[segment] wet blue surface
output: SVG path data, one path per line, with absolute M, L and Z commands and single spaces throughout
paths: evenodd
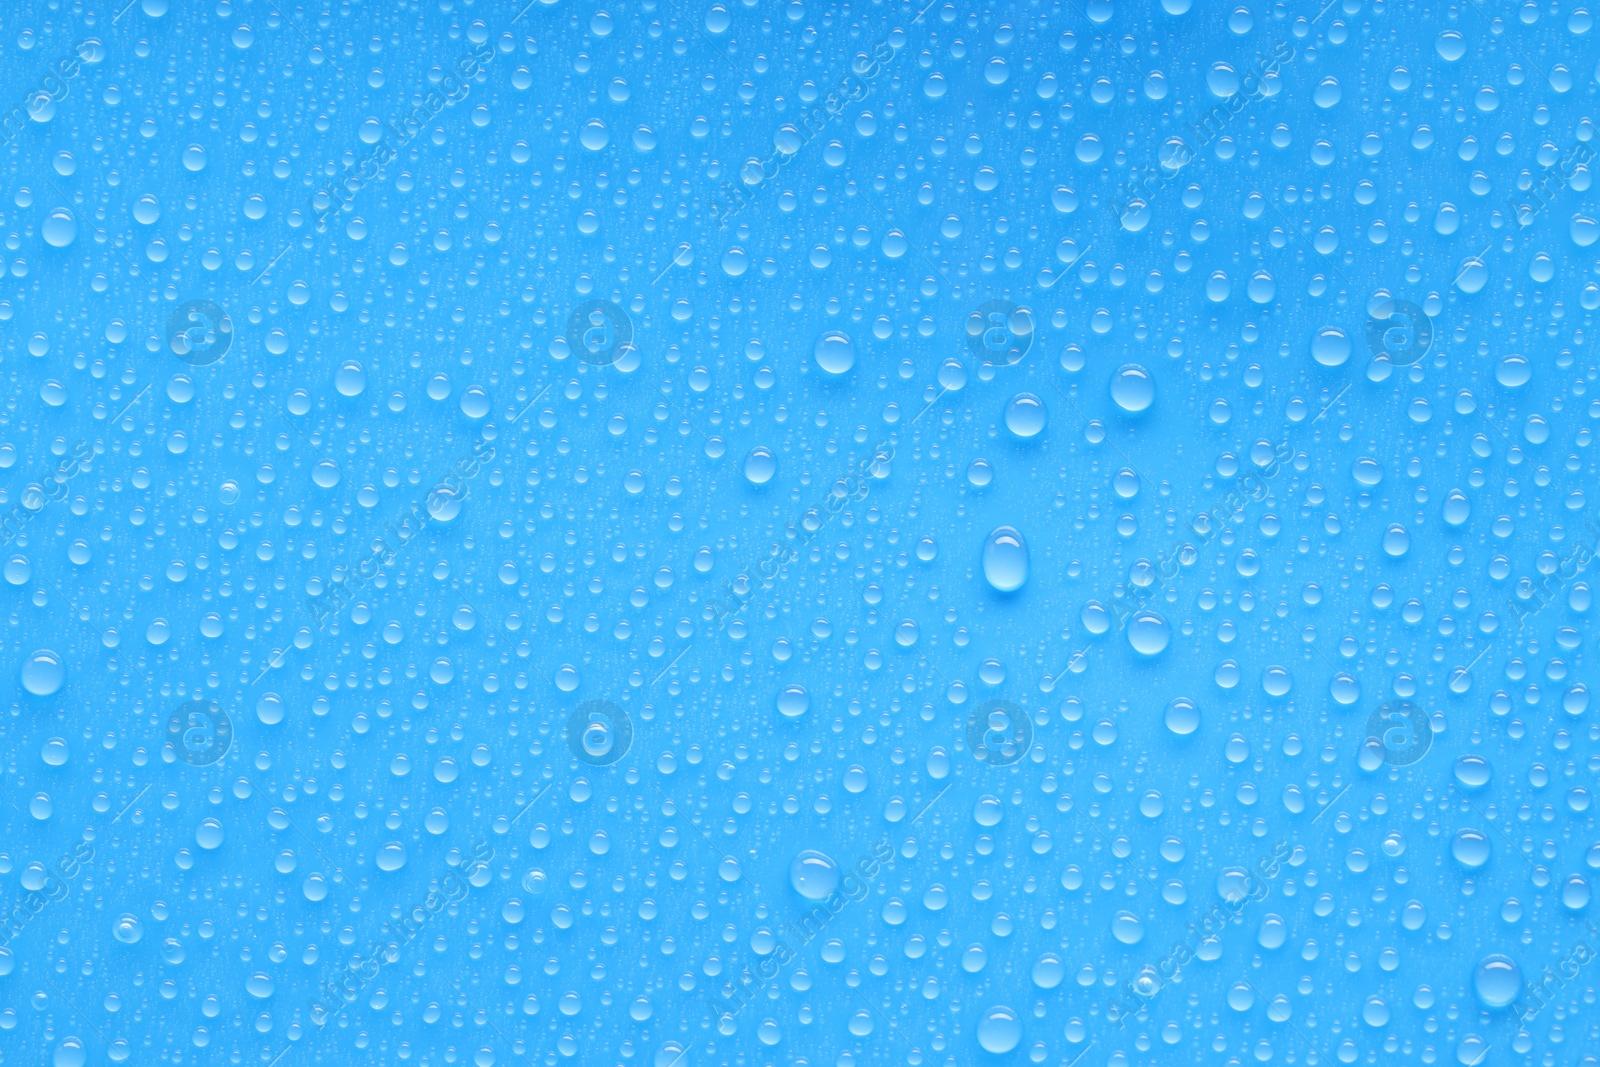
M 0 518 L 7 701 L 0 871 L 0 1062 L 796 1065 L 1299 1063 L 1598 1063 L 1594 716 L 1595 379 L 1597 31 L 1584 5 L 956 5 L 443 3 L 304 6 L 135 0 L 122 7 L 29 3 L 0 14 L 0 232 Z

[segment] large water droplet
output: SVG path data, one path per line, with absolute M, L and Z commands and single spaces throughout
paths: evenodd
M 856 358 L 855 344 L 845 333 L 832 331 L 822 335 L 815 344 L 814 351 L 815 360 L 820 368 L 831 375 L 843 375 L 853 368 Z
M 1005 410 L 1005 423 L 1009 431 L 1016 437 L 1024 440 L 1033 438 L 1043 431 L 1047 422 L 1047 411 L 1041 399 L 1032 393 L 1020 393 L 1011 399 Z
M 143 935 L 143 929 L 141 921 L 133 914 L 124 913 L 117 918 L 113 925 L 113 934 L 116 940 L 125 944 L 134 944 L 140 941 Z
M 1193 701 L 1185 697 L 1179 697 L 1172 700 L 1167 706 L 1164 718 L 1167 729 L 1175 735 L 1184 736 L 1191 734 L 1198 728 L 1200 719 L 1198 709 Z
M 1143 366 L 1130 363 L 1119 368 L 1111 378 L 1110 392 L 1115 403 L 1124 411 L 1130 413 L 1139 413 L 1149 408 L 1154 399 L 1155 389 L 1153 377 Z
M 1324 366 L 1331 367 L 1341 366 L 1348 360 L 1352 348 L 1350 340 L 1344 330 L 1336 327 L 1325 327 L 1317 332 L 1312 341 L 1312 355 L 1316 362 Z
M 75 216 L 70 209 L 63 206 L 51 210 L 46 216 L 40 228 L 46 243 L 55 248 L 64 248 L 72 244 L 77 234 L 77 224 Z
M 196 831 L 196 842 L 202 849 L 211 850 L 218 848 L 224 840 L 224 828 L 217 818 L 208 817 L 201 822 Z
M 1112 933 L 1116 940 L 1125 945 L 1132 945 L 1140 943 L 1144 936 L 1144 928 L 1141 920 L 1134 913 L 1127 911 L 1119 911 L 1114 917 L 1112 925 Z
M 777 699 L 777 707 L 781 714 L 789 718 L 796 718 L 804 714 L 810 708 L 810 699 L 808 690 L 801 684 L 791 684 L 784 687 L 780 692 Z
M 355 361 L 347 361 L 341 365 L 335 374 L 335 387 L 340 394 L 347 397 L 357 397 L 366 389 L 366 374 L 361 364 Z
M 1481 1002 L 1491 1009 L 1503 1008 L 1511 1004 L 1521 991 L 1522 979 L 1518 965 L 1509 957 L 1499 954 L 1492 954 L 1485 957 L 1476 967 L 1473 977 L 1474 990 Z
M 1147 656 L 1157 655 L 1168 647 L 1172 634 L 1171 626 L 1163 616 L 1156 612 L 1148 610 L 1137 611 L 1128 623 L 1127 634 L 1129 643 L 1135 651 Z
M 285 706 L 283 700 L 278 694 L 270 692 L 262 695 L 258 700 L 256 706 L 256 712 L 259 720 L 265 725 L 275 725 L 283 720 L 285 713 Z
M 53 1053 L 52 1061 L 53 1067 L 84 1067 L 87 1057 L 87 1052 L 81 1039 L 75 1036 L 65 1037 L 56 1047 Z
M 790 865 L 790 880 L 793 887 L 804 899 L 816 901 L 824 900 L 835 892 L 841 880 L 839 866 L 833 859 L 820 851 L 806 850 L 799 853 Z
M 65 765 L 69 758 L 69 751 L 67 743 L 62 737 L 52 737 L 46 741 L 41 750 L 41 757 L 47 765 L 59 767 Z
M 1488 268 L 1484 262 L 1475 255 L 1464 260 L 1459 270 L 1455 285 L 1464 293 L 1473 294 L 1482 290 L 1486 284 L 1489 278 Z
M 1037 959 L 1032 969 L 1032 980 L 1038 988 L 1049 990 L 1058 987 L 1065 976 L 1065 965 L 1059 956 L 1053 953 L 1045 953 Z
M 1475 829 L 1463 829 L 1456 834 L 1451 845 L 1452 856 L 1463 866 L 1472 869 L 1480 868 L 1488 862 L 1491 852 L 1490 842 L 1484 833 Z
M 1454 767 L 1454 774 L 1460 784 L 1470 789 L 1480 788 L 1489 782 L 1492 774 L 1492 767 L 1484 757 L 1474 754 L 1466 754 L 1457 758 Z
M 750 451 L 745 458 L 743 468 L 746 479 L 753 485 L 763 485 L 772 479 L 777 469 L 777 459 L 770 448 L 759 446 Z
M 1002 526 L 993 530 L 986 540 L 982 556 L 982 565 L 985 578 L 991 587 L 997 591 L 1007 593 L 1020 589 L 1027 581 L 1030 563 L 1029 552 L 1021 534 L 1014 527 Z
M 1397 558 L 1406 555 L 1410 546 L 1410 536 L 1405 527 L 1399 524 L 1391 524 L 1385 532 L 1382 543 L 1383 551 L 1391 557 Z
M 590 119 L 582 128 L 580 134 L 580 141 L 583 147 L 591 151 L 599 151 L 607 146 L 610 138 L 609 131 L 605 123 L 599 119 Z
M 977 1028 L 977 1035 L 980 1046 L 988 1052 L 997 1054 L 1009 1052 L 1016 1048 L 1022 1038 L 1022 1025 L 1020 1016 L 1012 1009 L 1002 1004 L 987 1008 L 980 1019 Z
M 26 691 L 36 696 L 50 696 L 59 691 L 65 681 L 65 670 L 63 661 L 57 653 L 47 648 L 32 652 L 23 662 L 20 671 L 20 681 Z

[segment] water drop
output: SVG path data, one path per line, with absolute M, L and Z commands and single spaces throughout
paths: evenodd
M 777 699 L 777 707 L 781 714 L 788 718 L 796 718 L 806 713 L 810 706 L 810 698 L 808 690 L 801 684 L 791 684 L 784 687 L 780 692 Z
M 487 416 L 492 405 L 486 390 L 482 386 L 474 385 L 463 391 L 459 403 L 460 411 L 470 419 L 478 420 Z
M 222 824 L 216 818 L 208 817 L 202 821 L 196 830 L 196 842 L 202 849 L 213 850 L 221 846 L 224 838 L 224 830 Z
M 1352 348 L 1351 342 L 1345 331 L 1337 327 L 1324 327 L 1317 332 L 1312 341 L 1312 356 L 1318 364 L 1328 367 L 1342 366 L 1349 358 Z
M 753 485 L 763 485 L 770 481 L 777 471 L 777 460 L 772 450 L 764 446 L 758 446 L 750 451 L 744 460 L 743 469 L 746 479 Z
M 1137 413 L 1147 410 L 1153 401 L 1155 390 L 1153 378 L 1143 366 L 1130 363 L 1119 368 L 1112 377 L 1110 388 L 1112 399 L 1124 412 Z
M 990 586 L 998 592 L 1009 593 L 1019 589 L 1027 582 L 1030 562 L 1028 549 L 1020 533 L 1014 527 L 1002 526 L 992 531 L 985 542 L 982 555 L 982 565 L 985 578 Z
M 1200 717 L 1196 704 L 1187 697 L 1179 697 L 1172 700 L 1166 708 L 1164 720 L 1168 730 L 1177 736 L 1186 736 L 1193 733 L 1199 726 Z
M 606 147 L 609 143 L 610 138 L 609 131 L 605 123 L 599 119 L 590 119 L 582 128 L 580 132 L 580 141 L 583 147 L 591 151 L 598 151 Z
M 1463 829 L 1456 834 L 1452 841 L 1451 850 L 1452 856 L 1463 866 L 1470 869 L 1480 868 L 1488 862 L 1491 852 L 1490 842 L 1484 833 L 1475 829 Z
M 1127 635 L 1130 646 L 1141 655 L 1152 656 L 1159 654 L 1168 647 L 1172 634 L 1171 626 L 1163 616 L 1151 610 L 1140 610 L 1134 614 L 1128 624 Z
M 1473 988 L 1479 999 L 1487 1008 L 1496 1009 L 1509 1006 L 1521 992 L 1522 980 L 1520 970 L 1516 963 L 1508 957 L 1500 954 L 1492 954 L 1485 957 L 1476 967 L 1473 976 Z
M 977 1028 L 978 1042 L 985 1051 L 996 1054 L 1011 1052 L 1020 1043 L 1022 1035 L 1022 1022 L 1017 1012 L 1005 1005 L 997 1005 L 987 1009 L 980 1018 Z
M 1406 555 L 1410 546 L 1410 536 L 1405 527 L 1399 524 L 1391 524 L 1385 532 L 1382 543 L 1383 550 L 1388 556 L 1397 558 Z
M 1478 789 L 1489 783 L 1492 773 L 1492 767 L 1484 757 L 1474 754 L 1466 754 L 1457 758 L 1454 767 L 1454 774 L 1458 782 L 1463 786 L 1470 789 Z
M 48 649 L 41 649 L 30 654 L 23 662 L 20 669 L 20 682 L 27 692 L 36 696 L 50 696 L 59 691 L 65 681 L 65 669 L 63 661 L 57 653 Z
M 819 367 L 830 375 L 843 375 L 850 371 L 855 364 L 856 354 L 854 343 L 845 333 L 832 331 L 822 335 L 814 345 L 814 357 Z
M 54 1050 L 52 1058 L 52 1067 L 84 1067 L 87 1057 L 87 1051 L 81 1039 L 75 1036 L 68 1036 L 61 1041 Z
M 1041 399 L 1032 393 L 1020 393 L 1010 400 L 1005 410 L 1005 423 L 1009 431 L 1016 437 L 1024 440 L 1033 438 L 1044 430 L 1047 420 L 1047 411 Z
M 335 388 L 342 395 L 346 397 L 355 397 L 360 395 L 366 390 L 366 375 L 363 367 L 358 361 L 345 361 L 335 373 Z
M 283 720 L 285 713 L 285 707 L 283 699 L 276 693 L 269 692 L 262 695 L 258 700 L 256 706 L 256 713 L 260 722 L 266 725 L 275 725 Z
M 77 224 L 76 217 L 70 209 L 64 206 L 52 209 L 46 216 L 40 230 L 47 244 L 56 248 L 65 248 L 72 244 L 77 234 Z
M 1113 935 L 1118 942 L 1127 945 L 1134 945 L 1140 943 L 1144 936 L 1144 929 L 1142 921 L 1130 911 L 1119 911 L 1113 919 L 1112 928 Z
M 820 851 L 806 850 L 799 853 L 790 865 L 790 881 L 793 888 L 805 899 L 815 901 L 825 900 L 838 888 L 841 878 L 839 866 L 833 859 Z

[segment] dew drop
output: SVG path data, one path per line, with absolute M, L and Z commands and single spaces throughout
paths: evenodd
M 772 450 L 764 446 L 758 446 L 750 451 L 745 458 L 742 471 L 751 485 L 764 485 L 772 479 L 777 469 L 777 460 Z
M 47 244 L 56 248 L 65 248 L 72 244 L 77 234 L 77 223 L 75 215 L 69 208 L 63 206 L 52 209 L 46 216 L 41 226 L 42 235 Z
M 777 708 L 782 715 L 788 718 L 796 718 L 806 713 L 810 706 L 810 698 L 808 690 L 802 685 L 796 683 L 785 686 L 780 692 L 777 699 Z
M 1473 981 L 1474 992 L 1485 1006 L 1491 1009 L 1497 1009 L 1509 1006 L 1521 992 L 1522 980 L 1520 969 L 1514 961 L 1505 955 L 1492 954 L 1483 958 L 1474 970 Z
M 1312 343 L 1312 354 L 1317 364 L 1328 367 L 1342 366 L 1349 358 L 1352 348 L 1350 340 L 1344 330 L 1337 327 L 1324 327 L 1315 334 Z
M 1491 852 L 1490 842 L 1484 833 L 1475 829 L 1464 829 L 1457 832 L 1452 841 L 1451 852 L 1454 859 L 1464 867 L 1471 869 L 1481 868 L 1488 862 Z
M 260 722 L 266 725 L 275 725 L 283 720 L 285 713 L 285 707 L 283 699 L 276 693 L 268 692 L 259 698 L 256 705 L 256 713 Z
M 832 331 L 822 335 L 814 345 L 814 357 L 818 366 L 830 375 L 844 375 L 853 368 L 856 358 L 855 345 L 847 334 L 836 331 Z
M 979 1044 L 985 1051 L 996 1054 L 1011 1052 L 1020 1043 L 1022 1036 L 1022 1024 L 1020 1016 L 1012 1008 L 1002 1005 L 996 1005 L 985 1010 L 977 1025 L 977 1036 Z
M 1033 393 L 1020 393 L 1011 399 L 1006 406 L 1004 419 L 1007 428 L 1016 438 L 1024 440 L 1033 438 L 1044 430 L 1047 422 L 1047 411 L 1041 399 Z
M 366 374 L 361 363 L 354 361 L 345 361 L 335 373 L 335 388 L 344 397 L 355 397 L 361 395 L 366 389 Z
M 20 669 L 20 680 L 23 687 L 30 694 L 43 697 L 52 695 L 61 689 L 65 679 L 65 668 L 62 658 L 53 650 L 41 649 L 30 654 L 23 662 Z
M 1167 706 L 1164 719 L 1167 729 L 1172 733 L 1179 736 L 1186 736 L 1193 733 L 1199 726 L 1200 718 L 1197 705 L 1187 697 L 1179 697 L 1172 700 Z
M 1140 413 L 1149 408 L 1154 399 L 1155 389 L 1153 377 L 1143 366 L 1130 363 L 1122 366 L 1112 376 L 1110 388 L 1111 396 L 1119 408 L 1128 413 Z
M 1484 757 L 1474 754 L 1466 754 L 1457 758 L 1454 767 L 1454 774 L 1457 781 L 1463 786 L 1470 789 L 1480 788 L 1488 784 L 1492 775 L 1492 766 Z
M 1151 610 L 1142 610 L 1135 613 L 1128 623 L 1127 636 L 1130 646 L 1141 655 L 1150 656 L 1158 655 L 1168 647 L 1172 634 L 1171 626 L 1163 616 Z
M 832 895 L 839 886 L 841 878 L 839 866 L 832 858 L 817 850 L 806 850 L 799 853 L 790 865 L 790 882 L 795 891 L 807 900 L 820 901 Z
M 117 918 L 113 925 L 113 935 L 117 941 L 126 944 L 136 944 L 143 938 L 143 929 L 141 921 L 133 914 L 124 913 Z
M 985 542 L 982 555 L 982 563 L 985 579 L 994 590 L 1004 593 L 1014 592 L 1022 587 L 1028 579 L 1030 562 L 1028 549 L 1020 533 L 1014 527 L 1002 526 L 992 531 Z

